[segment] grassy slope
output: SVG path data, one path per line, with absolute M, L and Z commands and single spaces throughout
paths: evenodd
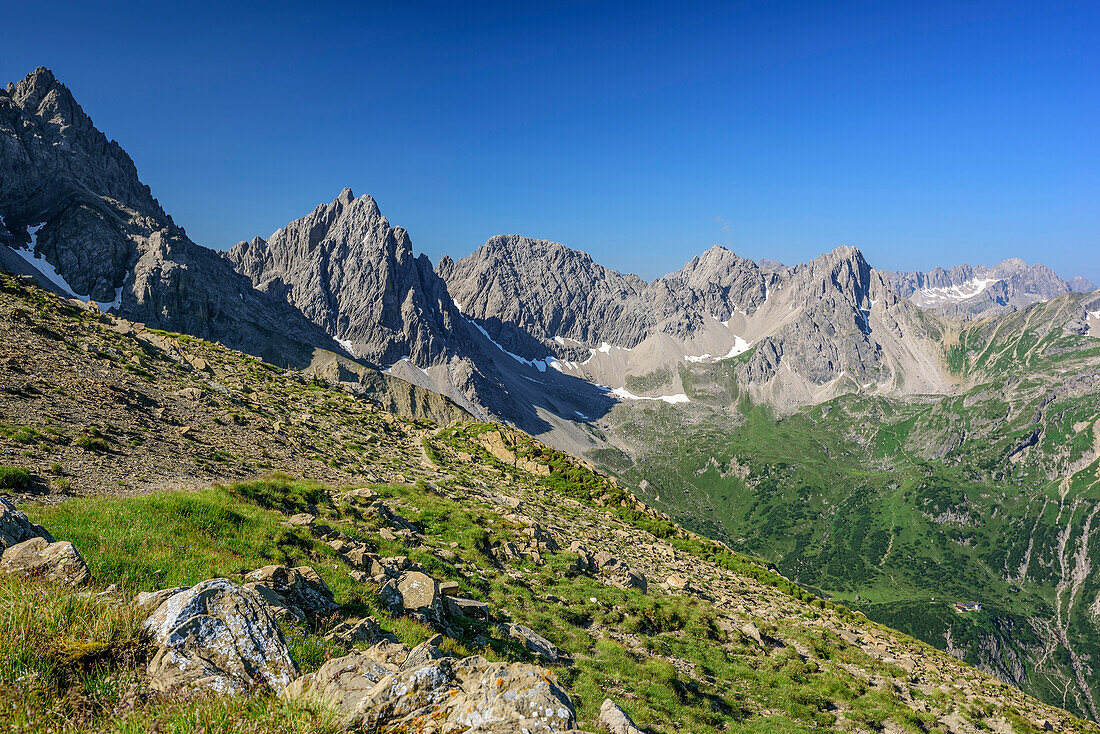
M 1098 341 L 1060 330 L 1076 300 L 1071 297 L 998 320 L 971 324 L 945 350 L 945 358 L 967 387 L 956 397 L 908 401 L 863 395 L 846 396 L 777 421 L 766 409 L 744 404 L 734 420 L 713 395 L 735 395 L 721 366 L 694 369 L 692 398 L 713 408 L 632 407 L 619 413 L 616 430 L 639 448 L 637 465 L 625 475 L 635 483 L 648 482 L 647 496 L 687 525 L 743 551 L 775 561 L 786 575 L 943 648 L 950 637 L 971 662 L 1011 670 L 1017 654 L 1038 657 L 1040 637 L 1029 620 L 1054 618 L 1059 585 L 1075 563 L 1059 555 L 1059 534 L 1068 527 L 1069 556 L 1080 541 L 1086 518 L 1100 498 L 1092 428 L 1100 409 L 1100 395 L 1086 380 L 1097 371 Z M 1061 591 L 1070 637 L 1084 654 L 1100 655 L 1100 637 L 1086 609 L 1100 588 L 1089 578 L 1079 589 Z M 1073 670 L 1066 655 L 1057 653 L 1028 668 L 1024 688 L 1045 699 L 1061 703 Z M 950 603 L 980 599 L 988 612 L 961 618 L 950 611 Z M 1041 437 L 1017 464 L 1005 458 L 1038 428 Z M 996 638 L 1005 649 L 979 656 L 981 637 Z M 1070 696 L 1065 703 L 1085 713 L 1083 701 Z M 1100 677 L 1089 677 L 1088 686 L 1100 686 Z
M 27 506 L 31 516 L 80 548 L 101 584 L 120 583 L 126 594 L 218 575 L 233 577 L 266 563 L 310 563 L 325 577 L 349 616 L 376 615 L 400 640 L 413 645 L 433 633 L 428 628 L 383 614 L 372 585 L 355 583 L 329 547 L 279 521 L 312 503 L 328 522 L 388 555 L 409 554 L 438 578 L 456 580 L 466 594 L 490 602 L 495 615 L 528 624 L 569 653 L 572 662 L 553 668 L 578 707 L 582 725 L 592 727 L 605 694 L 614 696 L 647 731 L 808 731 L 825 725 L 855 731 L 891 726 L 915 733 L 947 727 L 975 732 L 990 715 L 1017 732 L 1034 732 L 1033 719 L 1048 717 L 1066 729 L 1094 730 L 845 609 L 819 599 L 741 554 L 689 534 L 636 506 L 632 497 L 568 457 L 518 435 L 516 451 L 552 468 L 549 477 L 531 475 L 496 461 L 478 444 L 478 434 L 498 428 L 473 424 L 445 429 L 380 413 L 328 385 L 271 369 L 211 344 L 180 340 L 212 365 L 212 374 L 188 371 L 94 317 L 75 312 L 50 297 L 5 281 L 0 321 L 29 308 L 31 324 L 6 333 L 58 343 L 55 350 L 23 350 L 18 372 L 34 384 L 3 393 L 4 414 L 35 416 L 0 436 L 0 445 L 56 498 L 69 489 L 57 483 L 54 463 L 85 497 Z M 7 582 L 0 586 L 0 704 L 14 730 L 149 730 L 327 731 L 326 714 L 272 699 L 171 701 L 144 694 L 136 612 L 102 598 Z M 672 570 L 688 576 L 698 593 L 627 592 L 569 572 L 570 553 L 549 554 L 544 566 L 525 560 L 498 564 L 487 555 L 488 543 L 514 539 L 522 528 L 509 518 L 509 497 L 567 541 L 574 537 L 625 558 L 655 584 Z M 176 461 L 168 467 L 193 466 L 197 483 L 219 470 L 230 476 L 286 466 L 348 479 L 325 484 L 280 478 L 214 486 L 199 491 L 95 497 L 96 483 L 136 465 Z M 413 548 L 379 538 L 375 521 L 340 499 L 340 484 L 371 485 L 425 532 L 427 544 Z M 493 626 L 470 622 L 449 648 L 499 659 L 527 659 L 527 653 Z M 74 369 L 105 384 L 131 375 L 115 424 L 100 420 L 100 437 L 85 427 L 118 405 L 63 380 L 62 371 Z M 319 638 L 333 620 L 286 631 L 297 662 L 309 671 L 337 652 Z M 186 435 L 155 406 L 183 414 L 174 392 L 186 386 L 211 391 L 203 403 L 188 406 Z M 762 647 L 739 629 L 751 620 L 771 642 Z M 49 416 L 86 416 L 76 424 Z M 899 658 L 911 659 L 914 670 L 900 667 Z M 270 430 L 273 417 L 283 424 L 278 434 Z

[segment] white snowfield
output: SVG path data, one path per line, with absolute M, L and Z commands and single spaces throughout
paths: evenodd
M 562 368 L 558 363 L 558 359 L 551 354 L 540 360 L 529 360 L 519 356 L 507 350 L 493 339 L 482 326 L 472 319 L 467 318 L 467 321 L 472 325 L 489 341 L 500 350 L 518 362 L 535 368 L 540 372 L 545 373 L 548 367 L 552 367 L 561 373 Z
M 720 357 L 716 357 L 709 354 L 697 355 L 685 355 L 684 359 L 689 362 L 705 362 L 711 360 L 715 361 L 732 358 L 749 350 L 752 343 L 739 336 L 734 335 L 735 342 L 728 353 Z
M 652 397 L 638 396 L 631 393 L 624 388 L 619 387 L 608 391 L 621 399 L 651 401 L 661 401 L 672 404 L 685 403 L 690 402 L 686 394 L 680 394 Z
M 995 278 L 989 279 L 972 279 L 960 284 L 944 288 L 926 288 L 919 291 L 924 301 L 931 303 L 967 300 L 980 294 L 990 286 L 1001 279 Z
M 114 301 L 104 302 L 93 301 L 89 295 L 77 294 L 74 290 L 55 268 L 44 257 L 34 254 L 37 242 L 37 232 L 45 225 L 41 224 L 27 228 L 32 241 L 27 249 L 14 249 L 13 251 L 43 275 L 56 286 L 72 297 L 87 302 L 95 303 L 101 311 L 105 312 L 112 308 L 119 309 L 121 302 L 123 287 L 116 288 Z M 131 278 L 129 272 L 123 282 Z

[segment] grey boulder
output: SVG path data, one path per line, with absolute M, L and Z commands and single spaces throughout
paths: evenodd
M 92 579 L 89 569 L 73 544 L 68 542 L 50 542 L 42 537 L 33 537 L 4 550 L 0 560 L 0 574 L 26 578 L 36 578 L 45 579 L 51 582 L 75 586 L 89 584 Z
M 225 579 L 211 579 L 167 598 L 145 622 L 144 628 L 157 646 L 148 666 L 150 685 L 157 692 L 174 694 L 206 691 L 227 694 L 238 694 L 265 687 L 281 692 L 299 674 L 282 634 L 266 603 L 254 592 Z
M 318 702 L 335 710 L 343 727 L 370 730 L 403 730 L 444 733 L 457 732 L 500 734 L 525 731 L 534 734 L 570 731 L 575 725 L 575 711 L 567 695 L 558 686 L 549 672 L 534 665 L 491 663 L 478 655 L 459 660 L 439 652 L 434 639 L 410 650 L 401 645 L 383 642 L 366 651 L 326 662 L 317 672 L 298 679 L 286 689 L 284 696 Z
M 35 537 L 44 538 L 47 542 L 54 543 L 54 538 L 41 526 L 30 521 L 23 512 L 18 509 L 7 499 L 0 497 L 0 554 L 6 549 Z

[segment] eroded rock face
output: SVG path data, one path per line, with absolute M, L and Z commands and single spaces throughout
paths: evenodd
M 19 510 L 7 499 L 0 497 L 0 554 L 6 549 L 35 537 L 43 538 L 50 543 L 54 542 L 54 538 L 41 526 L 30 521 L 23 512 Z
M 77 586 L 91 583 L 92 577 L 86 564 L 71 542 L 50 542 L 45 538 L 36 536 L 10 547 L 5 550 L 0 558 L 0 574 L 10 575 L 25 578 L 41 578 L 51 582 Z
M 145 622 L 144 627 L 158 647 L 148 666 L 151 688 L 164 693 L 186 693 L 202 690 L 237 694 L 265 686 L 280 692 L 299 674 L 282 634 L 266 604 L 255 592 L 224 579 L 211 579 L 167 598 Z
M 406 730 L 424 732 L 481 732 L 485 734 L 508 734 L 524 731 L 534 734 L 568 731 L 575 726 L 575 711 L 569 699 L 546 670 L 533 665 L 492 663 L 479 656 L 458 660 L 439 651 L 432 640 L 411 650 L 395 643 L 380 643 L 367 651 L 326 662 L 319 671 L 292 682 L 283 695 L 320 702 L 334 708 L 346 728 L 360 727 L 367 730 Z

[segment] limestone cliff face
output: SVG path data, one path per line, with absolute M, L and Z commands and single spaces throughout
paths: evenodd
M 327 335 L 284 304 L 258 293 L 215 252 L 192 243 L 140 181 L 134 163 L 121 147 L 99 132 L 65 86 L 47 69 L 40 67 L 18 83 L 0 90 L 0 246 L 6 245 L 3 262 L 22 261 L 55 290 L 96 302 L 130 320 L 215 340 L 280 364 L 307 365 L 314 347 L 339 349 Z
M 420 367 L 438 364 L 469 347 L 469 329 L 425 255 L 415 256 L 406 229 L 390 226 L 371 196 L 356 197 L 346 188 L 333 202 L 316 207 L 309 215 L 291 222 L 266 239 L 258 238 L 236 244 L 227 254 L 228 260 L 261 291 L 288 302 L 319 327 L 341 341 L 355 355 L 387 366 L 405 356 Z

